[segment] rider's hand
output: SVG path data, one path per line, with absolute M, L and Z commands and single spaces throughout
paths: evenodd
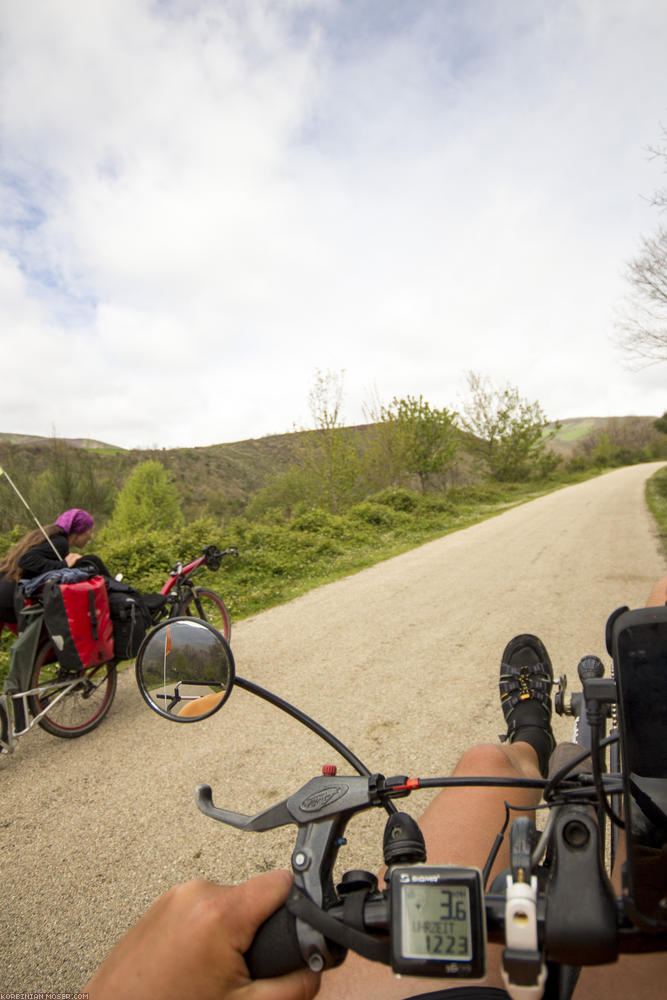
M 280 978 L 251 981 L 243 958 L 260 924 L 285 902 L 291 886 L 291 876 L 286 871 L 273 871 L 235 887 L 223 887 L 206 881 L 193 881 L 175 886 L 157 900 L 142 918 L 117 945 L 82 991 L 95 1000 L 181 1000 L 185 997 L 195 997 L 200 1000 L 312 1000 L 319 987 L 319 976 L 305 968 Z
M 82 558 L 81 553 L 73 552 L 69 552 L 65 557 L 65 561 L 68 567 L 72 567 L 78 560 Z

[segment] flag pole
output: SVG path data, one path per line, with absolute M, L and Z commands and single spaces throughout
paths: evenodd
M 6 470 L 0 466 L 0 476 L 4 475 L 8 482 L 27 510 L 32 517 L 59 560 L 61 559 L 61 555 L 57 550 L 51 539 L 16 486 Z

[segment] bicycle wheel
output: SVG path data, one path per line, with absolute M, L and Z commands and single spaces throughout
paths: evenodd
M 104 718 L 112 704 L 116 689 L 117 673 L 115 661 L 88 668 L 75 675 L 63 671 L 55 656 L 53 644 L 50 640 L 41 646 L 37 653 L 30 684 L 30 688 L 39 688 L 38 692 L 27 697 L 30 710 L 35 718 L 46 709 L 46 713 L 39 721 L 39 725 L 49 733 L 62 738 L 76 738 L 94 729 Z M 63 689 L 63 681 L 75 682 L 65 695 L 58 698 Z
M 182 606 L 181 614 L 198 618 L 207 622 L 222 634 L 228 642 L 231 636 L 231 619 L 227 608 L 223 600 L 213 591 L 206 588 L 193 587 L 192 594 Z

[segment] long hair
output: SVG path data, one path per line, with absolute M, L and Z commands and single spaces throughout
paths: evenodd
M 16 582 L 21 579 L 22 572 L 18 565 L 19 558 L 27 551 L 44 541 L 44 533 L 39 529 L 34 529 L 23 537 L 13 546 L 5 557 L 0 563 L 0 571 L 10 580 Z M 52 524 L 45 527 L 44 532 L 50 537 L 57 534 L 66 534 L 59 525 Z

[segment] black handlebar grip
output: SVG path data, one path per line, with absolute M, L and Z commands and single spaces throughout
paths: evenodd
M 250 974 L 253 979 L 270 978 L 283 975 L 306 966 L 299 947 L 296 929 L 296 918 L 283 906 L 273 914 L 260 926 L 250 947 L 244 956 Z
M 602 677 L 604 674 L 604 667 L 601 661 L 597 656 L 591 655 L 587 655 L 582 658 L 578 665 L 578 673 L 579 677 L 582 682 L 587 679 Z

